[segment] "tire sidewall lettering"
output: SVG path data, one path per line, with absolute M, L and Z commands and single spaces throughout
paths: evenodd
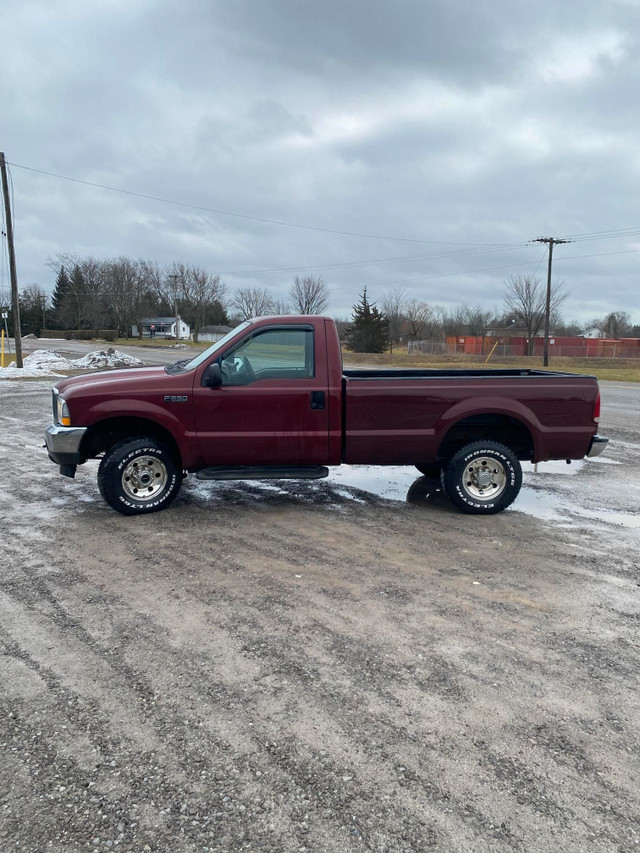
M 174 499 L 180 487 L 182 480 L 181 471 L 167 448 L 153 443 L 148 438 L 137 441 L 133 438 L 128 442 L 123 441 L 111 450 L 111 461 L 107 453 L 103 459 L 99 473 L 99 483 L 102 496 L 112 508 L 128 516 L 148 514 L 160 510 Z M 161 493 L 148 502 L 136 501 L 125 493 L 122 484 L 122 477 L 127 466 L 137 459 L 144 456 L 152 457 L 164 465 L 167 472 L 167 481 Z
M 457 507 L 468 513 L 483 515 L 494 514 L 502 511 L 513 502 L 521 486 L 521 475 L 519 463 L 514 453 L 506 446 L 488 440 L 485 442 L 475 442 L 462 449 L 452 457 L 443 472 L 442 480 L 445 491 Z M 500 464 L 505 474 L 505 487 L 499 495 L 486 501 L 476 499 L 466 491 L 464 485 L 467 466 L 481 456 Z

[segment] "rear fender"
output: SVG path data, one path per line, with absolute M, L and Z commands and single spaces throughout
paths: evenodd
M 478 415 L 500 415 L 513 418 L 521 423 L 529 432 L 531 436 L 535 458 L 539 450 L 540 444 L 540 436 L 543 428 L 535 414 L 526 406 L 519 401 L 501 397 L 490 397 L 484 396 L 462 400 L 443 413 L 436 425 L 436 433 L 442 442 L 453 427 L 460 422 L 470 417 Z

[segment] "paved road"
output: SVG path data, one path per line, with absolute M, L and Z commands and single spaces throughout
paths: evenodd
M 152 365 L 157 365 L 167 364 L 182 358 L 199 354 L 202 349 L 190 347 L 184 348 L 138 346 L 134 345 L 128 346 L 122 346 L 118 344 L 117 349 L 142 360 L 146 363 Z M 79 358 L 98 349 L 104 349 L 114 345 L 106 343 L 54 340 L 24 340 L 23 345 L 23 354 L 27 355 L 37 349 L 45 348 L 59 353 L 67 358 Z
M 640 415 L 640 383 L 612 381 L 600 381 L 600 385 L 602 398 L 603 414 L 609 417 L 622 418 L 632 418 L 637 419 Z

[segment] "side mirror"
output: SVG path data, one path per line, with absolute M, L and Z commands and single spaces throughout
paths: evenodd
M 218 363 L 214 362 L 207 367 L 203 375 L 202 383 L 205 387 L 218 388 L 222 386 L 222 374 L 220 366 Z

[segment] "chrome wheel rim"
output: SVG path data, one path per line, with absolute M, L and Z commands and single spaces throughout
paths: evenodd
M 507 471 L 502 463 L 491 457 L 480 456 L 465 466 L 463 474 L 462 485 L 465 492 L 475 500 L 491 500 L 498 496 L 505 490 L 507 483 Z
M 122 474 L 122 488 L 126 496 L 137 501 L 148 501 L 158 496 L 166 486 L 168 479 L 167 469 L 163 462 L 154 456 L 141 456 L 129 463 L 125 468 Z

